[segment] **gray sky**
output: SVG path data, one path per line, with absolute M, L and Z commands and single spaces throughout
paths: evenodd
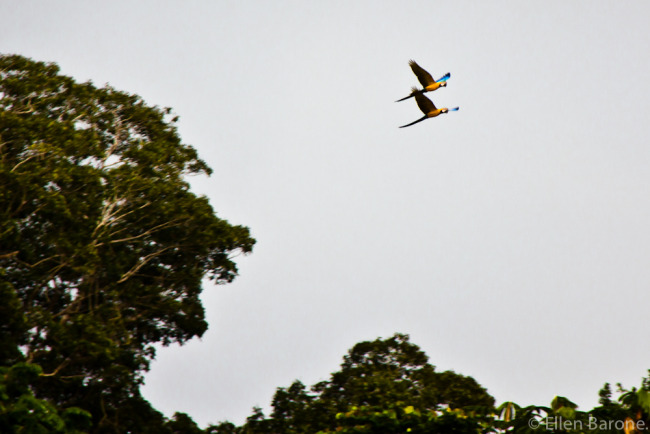
M 586 410 L 597 404 L 597 392 L 606 380 L 636 387 L 650 366 L 647 309 L 650 299 L 650 195 L 649 3 L 645 1 L 452 1 L 441 2 L 313 1 L 5 1 L 0 4 L 0 51 L 58 63 L 66 75 L 141 95 L 149 104 L 174 107 L 184 141 L 196 147 L 215 172 L 212 177 L 191 179 L 195 192 L 208 195 L 220 218 L 249 226 L 259 243 L 252 255 L 239 259 L 241 276 L 231 286 L 206 285 L 204 297 L 210 328 L 201 341 L 159 350 L 143 394 L 166 415 L 183 410 L 202 425 L 228 419 L 240 424 L 255 405 L 267 407 L 276 388 L 298 379 L 309 385 L 329 377 L 353 343 L 403 332 L 424 349 L 435 366 L 473 376 L 500 401 L 512 400 L 521 404 L 548 404 L 555 394 L 567 396 Z M 411 57 L 437 78 L 450 70 L 449 86 L 428 95 L 439 106 L 460 106 L 460 110 L 404 129 L 396 128 L 422 116 L 413 99 L 395 104 L 417 81 L 407 64 Z

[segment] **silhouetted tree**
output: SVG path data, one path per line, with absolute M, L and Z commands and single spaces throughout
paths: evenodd
M 211 172 L 193 148 L 181 142 L 169 109 L 147 106 L 141 98 L 107 87 L 99 88 L 59 74 L 59 67 L 12 54 L 0 57 L 0 277 L 0 366 L 10 367 L 23 361 L 43 369 L 29 386 L 38 399 L 44 399 L 57 408 L 81 407 L 92 414 L 94 432 L 146 432 L 141 419 L 148 415 L 160 423 L 165 420 L 140 396 L 139 387 L 153 357 L 155 344 L 183 343 L 204 333 L 207 327 L 200 297 L 204 275 L 219 283 L 229 283 L 237 273 L 232 254 L 251 252 L 254 242 L 246 227 L 232 225 L 216 216 L 207 199 L 192 194 L 184 176 Z
M 296 433 L 311 433 L 353 429 L 360 424 L 371 430 L 366 432 L 392 432 L 404 428 L 459 430 L 463 432 L 477 428 L 481 417 L 466 420 L 465 408 L 480 416 L 487 414 L 493 410 L 494 400 L 474 379 L 449 371 L 437 373 L 434 366 L 428 363 L 428 357 L 418 346 L 411 343 L 407 335 L 396 334 L 390 338 L 358 343 L 345 356 L 340 370 L 332 374 L 329 380 L 318 383 L 308 391 L 301 382 L 296 381 L 288 388 L 278 388 L 272 402 L 273 411 L 268 419 L 258 412 L 244 425 L 242 433 L 262 425 L 271 432 Z

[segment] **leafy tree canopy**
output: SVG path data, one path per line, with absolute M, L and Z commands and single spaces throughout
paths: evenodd
M 433 365 L 429 364 L 427 355 L 416 345 L 410 342 L 408 335 L 396 334 L 388 339 L 363 342 L 356 344 L 345 357 L 340 371 L 333 373 L 329 381 L 318 384 L 314 388 L 319 394 L 322 401 L 326 401 L 339 411 L 344 411 L 349 404 L 355 406 L 384 407 L 388 403 L 398 403 L 408 405 L 414 405 L 419 408 L 435 409 L 444 405 L 452 408 L 462 408 L 470 406 L 481 406 L 491 409 L 495 400 L 474 379 L 449 371 L 438 373 Z
M 477 421 L 456 417 L 466 411 L 478 411 L 482 414 L 490 412 L 494 405 L 494 399 L 473 379 L 450 371 L 438 373 L 420 348 L 409 341 L 408 335 L 396 334 L 390 338 L 358 343 L 345 356 L 340 370 L 332 374 L 329 380 L 318 383 L 308 390 L 301 382 L 297 381 L 287 388 L 279 388 L 273 398 L 271 415 L 267 419 L 258 408 L 240 432 L 260 432 L 308 433 L 337 431 L 350 432 L 400 432 L 399 429 L 444 430 L 463 432 L 478 429 Z
M 331 374 L 330 378 L 309 388 L 299 381 L 285 388 L 278 388 L 273 399 L 271 413 L 267 418 L 260 408 L 256 408 L 243 426 L 237 427 L 228 422 L 208 428 L 207 432 L 237 434 L 261 433 L 318 434 L 343 433 L 518 434 L 568 433 L 583 434 L 642 434 L 650 428 L 650 376 L 643 380 L 641 387 L 628 390 L 619 385 L 616 400 L 608 383 L 600 390 L 601 405 L 587 412 L 580 411 L 577 405 L 566 397 L 558 396 L 553 398 L 548 406 L 533 405 L 522 407 L 513 402 L 505 402 L 495 409 L 493 398 L 472 378 L 449 371 L 437 373 L 420 347 L 410 343 L 408 335 L 396 334 L 390 338 L 364 342 L 355 345 L 345 356 L 340 370 Z
M 233 225 L 217 217 L 207 199 L 191 193 L 186 176 L 211 172 L 192 147 L 181 143 L 170 108 L 149 107 L 140 97 L 89 83 L 79 83 L 59 73 L 57 65 L 39 62 L 18 55 L 1 55 L 0 60 L 0 277 L 0 365 L 9 367 L 24 362 L 41 370 L 30 386 L 36 396 L 59 408 L 83 408 L 91 413 L 95 432 L 129 432 L 128 421 L 146 415 L 139 392 L 142 376 L 154 356 L 154 344 L 182 343 L 205 332 L 207 326 L 199 297 L 205 275 L 218 283 L 231 282 L 238 272 L 232 255 L 251 252 L 254 242 L 246 227 Z M 123 413 L 139 409 L 138 417 Z M 181 417 L 174 423 L 188 425 Z

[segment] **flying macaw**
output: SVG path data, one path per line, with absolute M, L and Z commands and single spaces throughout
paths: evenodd
M 445 108 L 437 109 L 433 102 L 421 93 L 413 93 L 419 108 L 426 115 L 421 118 L 411 123 L 398 127 L 402 128 L 410 126 L 429 118 L 435 117 L 441 114 L 443 114 L 451 111 L 455 111 L 459 110 L 459 106 L 451 109 Z M 412 88 L 413 92 L 417 91 L 417 88 Z
M 446 74 L 436 81 L 429 73 L 418 65 L 414 60 L 410 60 L 409 64 L 414 73 L 423 87 L 423 89 L 414 89 L 410 95 L 401 99 L 396 101 L 397 102 L 402 101 L 415 96 L 414 95 L 437 90 L 441 87 L 446 87 L 447 81 L 450 77 L 450 73 Z

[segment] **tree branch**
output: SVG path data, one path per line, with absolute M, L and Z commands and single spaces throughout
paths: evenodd
M 179 246 L 173 245 L 175 246 L 169 246 L 152 253 L 146 256 L 120 278 L 117 283 L 119 284 L 124 282 L 130 278 L 135 274 L 145 265 L 152 259 L 160 255 L 166 251 Z

